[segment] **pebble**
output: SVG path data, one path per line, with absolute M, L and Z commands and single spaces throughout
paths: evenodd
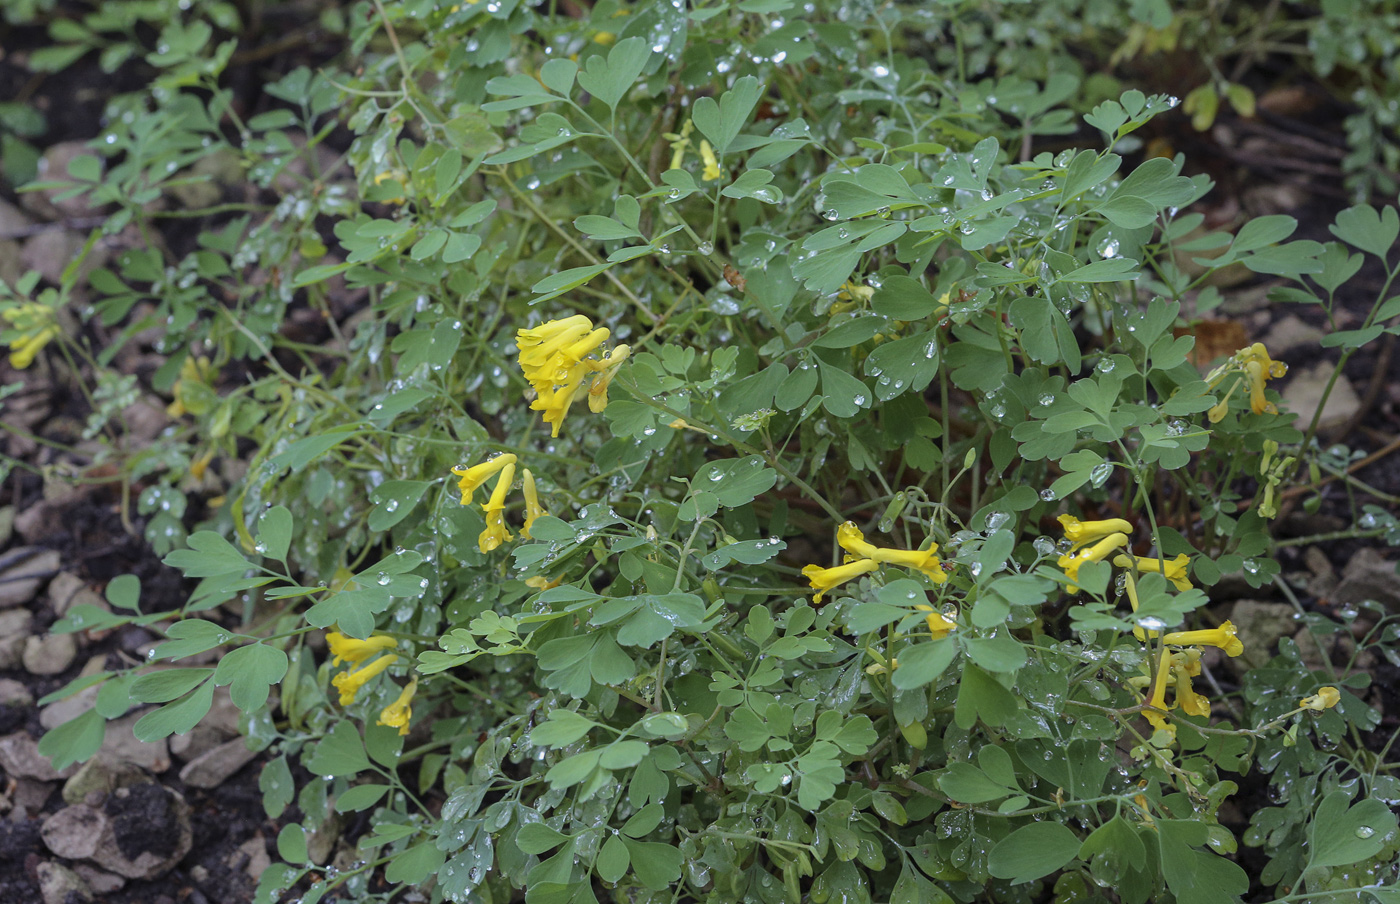
M 76 638 L 71 634 L 48 634 L 29 637 L 25 642 L 22 657 L 24 668 L 30 673 L 36 675 L 55 675 L 63 673 L 72 665 L 78 651 Z
M 94 893 L 101 895 L 107 895 L 118 891 L 125 886 L 126 880 L 122 877 L 105 871 L 86 863 L 81 863 L 73 865 L 73 870 L 85 880 Z
M 47 594 L 53 610 L 60 618 L 64 616 L 76 605 L 87 604 L 103 609 L 109 609 L 105 601 L 80 578 L 68 572 L 59 572 L 50 583 Z
M 103 744 L 98 755 L 113 764 L 133 764 L 153 773 L 163 773 L 170 768 L 171 762 L 167 740 L 163 738 L 155 741 L 148 742 L 137 740 L 134 735 L 134 725 L 145 713 L 132 713 L 107 723 Z
M 190 761 L 180 770 L 179 777 L 186 785 L 199 788 L 213 788 L 217 787 L 257 756 L 257 752 L 249 750 L 243 738 L 236 738 L 220 745 Z
M 19 668 L 22 662 L 24 646 L 29 637 L 32 624 L 32 615 L 27 609 L 20 608 L 0 612 L 0 672 Z M 0 695 L 0 702 L 5 699 L 4 695 Z
M 55 770 L 50 760 L 39 753 L 37 742 L 25 732 L 17 732 L 0 738 L 0 768 L 10 777 L 28 778 L 43 782 L 49 782 L 68 778 L 77 771 L 77 764 L 71 764 L 62 771 Z
M 32 694 L 21 682 L 6 678 L 0 678 L 0 705 L 23 707 L 31 706 L 34 701 Z M 1 620 L 4 615 L 0 615 Z
M 13 549 L 0 556 L 0 610 L 28 604 L 36 596 L 41 585 L 59 569 L 61 559 L 57 551 L 30 546 Z
M 73 870 L 59 864 L 48 861 L 41 861 L 35 869 L 44 904 L 77 904 L 81 902 L 93 900 L 93 890 L 85 880 Z
M 1333 365 L 1324 361 L 1313 367 L 1299 369 L 1282 392 L 1283 407 L 1299 416 L 1298 425 L 1305 426 L 1310 423 L 1321 402 L 1322 396 L 1333 369 Z M 1322 410 L 1319 427 L 1323 429 L 1341 424 L 1351 418 L 1360 409 L 1360 399 L 1348 379 L 1344 376 L 1339 376 Z
M 45 819 L 41 828 L 41 837 L 51 852 L 60 857 L 71 860 L 92 858 L 97 851 L 103 834 L 110 831 L 109 821 L 101 809 L 82 803 L 66 807 Z

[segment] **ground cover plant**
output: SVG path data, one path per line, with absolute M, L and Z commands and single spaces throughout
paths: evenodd
M 259 782 L 282 860 L 263 873 L 256 900 L 639 901 L 1398 901 L 1394 714 L 1386 715 L 1367 664 L 1400 661 L 1400 616 L 1375 602 L 1334 617 L 1301 606 L 1278 564 L 1275 526 L 1291 508 L 1316 509 L 1331 478 L 1358 492 L 1340 535 L 1395 546 L 1400 530 L 1381 493 L 1351 478 L 1352 449 L 1322 441 L 1321 406 L 1300 419 L 1278 403 L 1289 362 L 1252 339 L 1208 354 L 1197 347 L 1198 321 L 1230 302 L 1227 271 L 1270 285 L 1270 300 L 1324 317 L 1337 375 L 1399 330 L 1397 207 L 1369 196 L 1390 177 L 1357 163 L 1351 186 L 1363 196 L 1306 239 L 1291 216 L 1265 214 L 1217 231 L 1193 208 L 1214 186 L 1184 155 L 1153 156 L 1140 137 L 1183 100 L 1127 87 L 1044 43 L 1018 5 L 763 1 L 568 5 L 375 1 L 324 14 L 350 47 L 334 66 L 295 69 L 264 89 L 274 102 L 250 116 L 220 79 L 236 50 L 233 4 L 135 5 L 55 30 L 49 67 L 97 49 L 114 69 L 138 53 L 157 74 L 146 91 L 115 98 L 90 153 L 26 186 L 104 210 L 93 238 L 53 285 L 32 273 L 5 287 L 0 310 L 13 369 L 64 372 L 89 402 L 83 433 L 119 480 L 122 514 L 189 583 L 188 599 L 155 601 L 132 575 L 106 585 L 107 606 L 77 605 L 51 630 L 94 633 L 134 624 L 162 633 L 147 662 L 75 678 L 50 700 L 100 686 L 92 710 L 44 735 L 39 749 L 61 766 L 95 754 L 106 722 L 146 706 L 135 732 L 146 740 L 192 731 L 227 686 L 249 743 L 267 754 Z M 1265 48 L 1292 20 L 1064 3 L 1065 28 L 1116 29 L 1141 44 L 1226 21 Z M 1211 593 L 1230 586 L 1283 593 L 1313 640 L 1246 650 L 1247 627 L 1220 616 Z M 1247 109 L 1230 46 L 1206 47 L 1214 77 L 1187 97 L 1203 128 L 1226 102 Z M 123 442 L 128 409 L 149 387 L 169 397 L 171 428 L 140 448 Z M 139 377 L 112 365 L 125 348 L 148 342 L 162 363 Z M 1392 70 L 1393 49 L 1360 38 L 1349 65 Z M 1342 311 L 1363 266 L 1383 275 L 1358 316 Z M 204 194 L 232 166 L 254 201 Z M 1368 163 L 1394 153 L 1356 128 L 1352 154 Z M 357 831 L 337 854 L 315 842 L 353 822 Z M 117 236 L 136 237 L 102 263 L 88 257 Z M 1381 111 L 1391 75 L 1373 76 Z M 1363 104 L 1354 121 L 1387 126 Z

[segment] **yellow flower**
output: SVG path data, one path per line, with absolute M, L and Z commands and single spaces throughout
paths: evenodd
M 1243 651 L 1243 643 L 1236 636 L 1237 630 L 1231 622 L 1226 619 L 1219 628 L 1193 631 L 1172 632 L 1165 635 L 1163 639 L 1164 644 L 1182 646 L 1212 646 L 1222 649 L 1229 657 L 1238 657 Z
M 897 668 L 897 658 L 891 658 L 888 665 L 877 663 L 873 663 L 865 668 L 866 673 L 873 676 L 885 673 Z
M 397 654 L 387 654 L 356 670 L 338 673 L 332 680 L 333 685 L 340 691 L 340 705 L 345 706 L 350 705 L 354 700 L 356 694 L 363 685 L 383 671 L 398 658 Z
M 1071 593 L 1078 593 L 1076 584 L 1079 568 L 1085 563 L 1103 561 L 1113 550 L 1127 545 L 1128 537 L 1121 533 L 1112 533 L 1100 540 L 1092 546 L 1075 553 L 1063 555 L 1058 559 L 1058 567 L 1070 578 L 1071 583 L 1067 589 Z
M 915 605 L 916 610 L 925 611 L 930 613 L 926 618 L 926 623 L 934 639 L 941 639 L 953 631 L 956 627 L 956 623 L 949 620 L 931 606 L 923 604 Z
M 1187 572 L 1189 557 L 1184 553 L 1178 555 L 1172 560 L 1150 557 L 1130 557 L 1126 555 L 1119 555 L 1113 559 L 1113 564 L 1122 568 L 1134 568 L 1139 573 L 1161 573 L 1181 592 L 1192 588 Z
M 525 520 L 521 535 L 524 539 L 531 539 L 530 534 L 531 526 L 538 517 L 548 514 L 546 510 L 540 505 L 535 481 L 532 472 L 528 469 L 523 469 L 523 490 L 525 498 Z
M 517 336 L 518 361 L 527 378 L 538 390 L 540 386 L 548 387 L 554 384 L 564 351 L 581 340 L 593 331 L 593 325 L 589 318 L 583 315 L 573 315 L 563 319 L 544 322 L 537 327 L 518 329 Z M 606 338 L 606 333 L 598 341 Z
M 588 398 L 590 410 L 594 413 L 602 413 L 608 404 L 607 390 L 620 365 L 630 356 L 630 346 L 623 344 L 616 347 L 598 364 L 600 370 L 591 381 Z
M 333 665 L 339 665 L 344 662 L 357 664 L 382 651 L 393 649 L 398 643 L 392 636 L 376 635 L 364 640 L 346 637 L 338 632 L 333 631 L 326 634 L 327 643 L 334 658 Z
M 174 419 L 191 411 L 186 404 L 186 393 L 192 383 L 207 384 L 212 382 L 214 372 L 208 356 L 197 357 L 187 356 L 181 367 L 180 375 L 172 388 L 174 399 L 167 408 L 167 414 Z
M 397 727 L 401 736 L 409 734 L 409 722 L 412 716 L 411 701 L 416 691 L 418 684 L 418 679 L 415 675 L 410 682 L 401 692 L 394 702 L 383 709 L 376 724 L 383 726 Z
M 539 591 L 547 590 L 560 585 L 563 579 L 562 575 L 552 581 L 543 576 L 535 575 L 524 580 L 525 585 Z
M 702 181 L 713 181 L 721 178 L 722 174 L 717 158 L 710 143 L 706 140 L 702 140 L 699 147 L 699 151 L 704 165 L 702 175 Z
M 936 544 L 931 544 L 927 550 L 905 550 L 882 548 L 877 548 L 872 557 L 878 563 L 895 565 L 920 571 L 935 583 L 945 583 L 948 577 L 941 567 L 941 563 L 935 554 L 938 548 Z
M 486 519 L 486 527 L 479 536 L 479 548 L 482 553 L 488 553 L 496 549 L 504 542 L 512 538 L 512 534 L 505 527 L 503 516 L 506 494 L 513 480 L 515 469 L 514 463 L 510 463 L 503 468 L 488 502 L 484 507 Z
M 18 370 L 26 369 L 33 361 L 40 350 L 60 334 L 61 330 L 56 321 L 53 309 L 46 305 L 35 302 L 26 302 L 14 307 L 10 307 L 0 311 L 0 315 L 12 324 L 14 331 L 6 330 L 7 341 L 10 346 L 9 360 L 12 367 Z
M 531 404 L 529 408 L 542 412 L 542 420 L 551 426 L 551 437 L 558 437 L 563 422 L 581 387 L 588 370 L 582 365 L 578 365 L 571 379 L 557 390 L 551 389 L 541 392 Z
M 1320 687 L 1317 694 L 1300 700 L 1299 707 L 1319 712 L 1337 705 L 1340 700 L 1340 694 L 1338 688 L 1331 686 Z
M 1175 695 L 1177 704 L 1187 715 L 1209 717 L 1211 710 L 1211 705 L 1209 700 L 1203 696 L 1196 694 L 1192 686 L 1190 674 L 1186 668 L 1177 668 L 1174 662 L 1172 670 L 1175 681 Z
M 1123 519 L 1111 519 L 1096 521 L 1081 521 L 1070 514 L 1061 514 L 1057 519 L 1063 526 L 1065 537 L 1073 543 L 1072 551 L 1092 542 L 1105 538 L 1115 533 L 1130 534 L 1133 529 L 1131 524 Z
M 1255 343 L 1237 354 L 1250 380 L 1251 409 L 1255 414 L 1276 413 L 1276 407 L 1267 401 L 1264 394 L 1265 383 L 1268 379 L 1283 377 L 1287 372 L 1287 365 L 1271 359 L 1265 346 L 1261 343 Z
M 838 298 L 848 301 L 857 302 L 869 302 L 873 296 L 875 290 L 871 287 L 858 284 L 852 281 L 847 281 L 841 287 L 838 293 Z
M 1157 669 L 1153 679 L 1153 687 L 1151 695 L 1147 702 L 1149 706 L 1165 712 L 1168 708 L 1165 700 L 1166 686 L 1170 670 L 1170 652 L 1164 649 L 1159 659 Z M 1151 709 L 1144 709 L 1143 714 L 1156 731 L 1165 731 L 1175 739 L 1175 725 L 1168 721 L 1160 712 L 1156 712 Z
M 824 594 L 836 586 L 877 569 L 880 564 L 872 559 L 865 559 L 830 568 L 825 568 L 815 565 L 808 565 L 803 568 L 802 574 L 809 579 L 811 588 L 817 591 L 813 599 L 813 603 L 820 603 Z
M 512 453 L 504 453 L 472 467 L 459 466 L 452 469 L 452 473 L 460 476 L 459 487 L 461 495 L 460 504 L 467 505 L 471 503 L 474 493 L 489 477 L 508 465 L 513 465 L 518 457 Z
M 693 120 L 687 120 L 679 133 L 664 133 L 663 138 L 669 142 L 673 153 L 668 169 L 672 170 L 682 168 L 685 152 L 690 144 L 690 136 L 694 128 Z
M 837 542 L 842 549 L 854 556 L 860 558 L 871 558 L 878 548 L 864 540 L 863 534 L 855 523 L 847 520 L 838 527 Z

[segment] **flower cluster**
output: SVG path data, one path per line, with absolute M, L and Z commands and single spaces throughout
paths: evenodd
M 1267 380 L 1282 377 L 1287 373 L 1287 365 L 1271 359 L 1265 346 L 1261 343 L 1255 343 L 1245 348 L 1238 350 L 1224 363 L 1208 374 L 1206 380 L 1212 391 L 1231 373 L 1241 374 L 1244 379 L 1234 381 L 1219 402 L 1209 410 L 1207 415 L 1210 423 L 1217 423 L 1224 418 L 1229 409 L 1229 402 L 1236 389 L 1244 384 L 1248 385 L 1250 397 L 1250 409 L 1254 414 L 1277 413 L 1277 407 L 1265 397 L 1265 385 Z
M 809 579 L 811 588 L 817 591 L 813 599 L 814 603 L 820 603 L 824 594 L 835 587 L 859 576 L 876 570 L 882 565 L 894 565 L 918 571 L 936 583 L 944 583 L 948 579 L 936 554 L 938 546 L 931 543 L 927 549 L 909 550 L 877 547 L 867 542 L 859 528 L 853 522 L 847 521 L 838 528 L 837 543 L 847 554 L 844 564 L 829 568 L 813 565 L 804 566 L 802 574 Z M 952 627 L 941 615 L 935 613 L 928 617 L 929 626 L 936 636 L 942 636 L 934 624 L 945 623 L 949 626 L 941 630 L 945 635 Z
M 25 369 L 31 364 L 40 350 L 60 334 L 61 330 L 50 307 L 36 302 L 27 302 L 0 310 L 0 316 L 13 327 L 4 331 L 4 341 L 10 345 L 9 363 L 17 370 Z
M 606 408 L 608 387 L 618 368 L 630 355 L 630 347 L 621 344 L 598 360 L 588 358 L 610 335 L 608 328 L 596 328 L 585 315 L 574 315 L 560 320 L 547 321 L 536 328 L 517 330 L 518 361 L 537 397 L 530 405 L 532 410 L 542 411 L 545 422 L 551 425 L 553 437 L 557 437 L 565 417 L 586 379 L 591 378 L 588 391 L 589 409 L 598 414 Z
M 391 652 L 397 645 L 396 639 L 383 635 L 376 635 L 363 640 L 346 637 L 338 632 L 327 632 L 326 639 L 333 657 L 333 665 L 339 665 L 343 662 L 357 666 L 373 656 L 378 656 L 367 664 L 351 670 L 337 673 L 331 681 L 340 693 L 339 701 L 342 706 L 350 706 L 361 688 L 399 659 L 398 653 Z M 418 680 L 415 676 L 392 703 L 383 709 L 377 724 L 399 728 L 399 735 L 407 735 L 412 714 L 411 701 L 417 690 Z
M 486 526 L 480 535 L 478 545 L 481 552 L 490 553 L 513 536 L 504 524 L 505 497 L 514 480 L 517 455 L 505 452 L 475 466 L 460 465 L 452 470 L 459 477 L 460 505 L 470 505 L 475 492 L 489 477 L 499 472 L 499 476 L 487 502 L 483 504 Z M 530 469 L 524 469 L 522 476 L 523 491 L 525 499 L 525 520 L 521 535 L 529 540 L 531 526 L 537 518 L 547 513 L 540 503 L 536 484 Z

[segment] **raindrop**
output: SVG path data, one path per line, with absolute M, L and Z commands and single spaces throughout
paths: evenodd
M 1058 500 L 1058 494 L 1052 489 L 1046 488 L 1040 491 L 1039 496 L 1044 502 L 1053 502 Z
M 1055 400 L 1055 398 L 1053 394 L 1047 392 L 1040 395 L 1038 399 L 1039 406 L 1049 406 L 1053 404 Z
M 1091 469 L 1090 476 L 1090 483 L 1093 488 L 1101 488 L 1107 481 L 1112 472 L 1113 467 L 1111 463 L 1103 462 Z
M 377 583 L 381 586 L 388 586 L 392 581 L 392 577 L 388 574 L 381 571 L 377 577 Z
M 1360 826 L 1354 831 L 1355 836 L 1361 839 L 1366 839 L 1370 838 L 1375 834 L 1375 830 L 1369 826 Z

